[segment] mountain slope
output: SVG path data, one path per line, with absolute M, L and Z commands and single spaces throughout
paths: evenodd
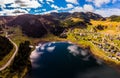
M 107 19 L 110 19 L 112 21 L 120 22 L 120 16 L 114 15 L 111 16 Z
M 53 13 L 42 15 L 33 15 L 27 14 L 11 17 L 13 16 L 9 17 L 10 16 L 4 17 L 0 17 L 2 21 L 4 20 L 7 26 L 20 26 L 20 29 L 21 27 L 23 33 L 28 36 L 33 37 L 41 37 L 48 33 L 50 33 L 58 36 L 59 35 L 67 28 L 73 27 L 77 27 L 86 28 L 87 24 L 90 24 L 90 19 L 96 20 L 100 20 L 104 19 L 103 17 L 97 14 L 89 12 L 84 13 L 82 12 L 69 13 L 65 12 L 67 13 Z M 73 21 L 76 20 L 77 17 L 78 21 Z M 68 23 L 67 25 L 65 24 Z M 68 25 L 71 24 L 73 25 Z
M 56 20 L 50 16 L 44 15 L 40 16 L 42 15 L 31 15 L 27 14 L 25 15 L 21 15 L 17 17 L 11 21 L 7 22 L 7 25 L 10 26 L 21 26 L 21 28 L 24 34 L 28 35 L 26 36 L 37 37 L 41 37 L 48 33 L 50 33 L 54 34 L 55 30 L 56 27 L 56 29 L 59 28 L 59 22 L 60 21 Z

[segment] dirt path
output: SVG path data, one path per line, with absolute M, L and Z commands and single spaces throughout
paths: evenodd
M 16 43 L 15 43 L 7 36 L 7 32 L 6 34 L 6 38 L 8 38 L 10 42 L 14 45 L 15 49 L 14 53 L 7 63 L 2 67 L 1 66 L 0 71 L 4 70 L 6 68 L 10 65 L 18 51 L 18 45 L 17 47 Z

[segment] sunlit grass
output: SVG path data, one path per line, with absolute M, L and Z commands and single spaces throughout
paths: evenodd
M 73 22 L 83 21 L 83 19 L 77 18 L 73 18 L 72 16 L 71 20 L 75 21 Z
M 116 22 L 106 21 L 99 21 L 91 20 L 91 22 L 93 26 L 93 27 L 98 25 L 102 25 L 107 27 L 108 28 L 101 31 L 100 32 L 104 34 L 109 34 L 113 35 L 120 34 L 120 33 L 119 29 L 120 31 L 119 25 L 120 27 L 120 22 Z
M 106 52 L 99 48 L 91 42 L 94 41 L 98 41 L 99 43 L 99 39 L 98 38 L 94 38 L 95 34 L 95 33 L 85 36 L 80 36 L 79 33 L 82 33 L 91 32 L 91 30 L 95 25 L 90 25 L 87 29 L 84 29 L 76 28 L 72 30 L 69 30 L 67 34 L 68 36 L 67 40 L 68 40 L 80 46 L 81 47 L 85 48 L 89 47 L 93 56 L 95 56 L 95 57 L 100 59 L 104 61 L 106 63 L 110 65 L 116 66 L 120 65 L 120 61 L 116 60 L 113 59 L 108 56 L 111 55 L 115 56 L 117 55 Z M 116 26 L 113 26 L 112 31 L 111 28 L 107 27 L 109 28 L 104 30 L 98 31 L 100 35 L 98 35 L 102 38 L 104 38 L 105 34 L 109 33 L 110 34 L 114 36 L 119 34 L 120 33 L 116 31 Z M 114 43 L 119 44 L 116 46 L 119 46 L 120 41 L 119 40 L 115 41 L 117 40 L 113 41 Z M 96 25 L 98 25 L 102 23 L 98 21 L 98 23 Z M 87 40 L 87 39 L 91 39 L 92 41 Z M 103 26 L 105 23 L 106 22 L 103 22 Z M 78 40 L 74 38 L 77 37 L 78 39 Z M 117 22 L 116 24 L 118 24 Z M 79 35 L 76 35 L 77 34 Z
M 99 21 L 91 20 L 91 23 L 95 26 L 100 24 L 103 25 L 114 28 L 114 26 L 116 26 L 120 25 L 120 22 L 116 22 L 106 21 Z
M 120 31 L 118 31 L 116 30 L 116 26 L 120 25 L 120 23 L 116 22 L 104 21 L 92 21 L 94 20 L 91 21 L 92 25 L 89 25 L 88 28 L 85 29 L 75 28 L 73 32 L 70 28 L 69 31 L 67 33 L 67 37 L 68 35 L 67 39 L 59 38 L 59 37 L 54 35 L 50 33 L 49 33 L 45 35 L 41 38 L 32 38 L 22 34 L 22 32 L 19 27 L 16 27 L 9 29 L 14 31 L 15 33 L 10 36 L 10 38 L 19 46 L 20 43 L 25 41 L 27 40 L 31 42 L 31 46 L 32 45 L 36 46 L 39 42 L 43 42 L 47 41 L 45 42 L 49 41 L 47 42 L 54 41 L 70 41 L 75 44 L 83 48 L 90 48 L 90 50 L 93 56 L 102 60 L 108 64 L 111 65 L 120 65 L 120 61 L 114 60 L 108 57 L 109 53 L 107 53 L 99 48 L 91 42 L 94 41 L 99 41 L 99 39 L 97 38 L 93 38 L 95 35 L 95 33 L 91 34 L 88 36 L 82 36 L 78 35 L 77 37 L 80 39 L 78 40 L 74 37 L 76 36 L 75 33 L 84 33 L 90 31 L 88 32 L 92 32 L 93 27 L 97 26 L 98 25 L 102 25 L 107 26 L 107 29 L 99 31 L 98 32 L 102 35 L 99 35 L 103 38 L 105 36 L 103 35 L 108 33 L 113 35 L 120 34 Z M 12 55 L 14 51 L 14 48 L 12 52 L 6 56 L 5 57 L 0 63 L 0 66 L 4 65 L 7 60 L 9 60 L 9 59 Z M 82 20 L 77 18 L 73 18 L 71 19 L 75 22 L 78 21 L 82 21 Z M 120 41 L 116 40 L 112 41 L 117 44 L 119 45 L 116 45 L 120 47 Z M 93 41 L 88 41 L 87 39 L 91 39 Z M 28 70 L 24 69 L 24 73 L 25 72 Z M 14 76 L 14 78 L 17 78 L 17 76 Z M 6 70 L 7 72 L 7 69 Z

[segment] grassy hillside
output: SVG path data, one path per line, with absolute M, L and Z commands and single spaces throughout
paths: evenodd
M 108 18 L 112 21 L 120 22 L 120 16 L 114 15 L 112 16 L 111 16 Z
M 4 64 L 2 63 L 6 63 L 4 62 L 6 60 L 7 61 L 8 60 L 6 56 L 9 55 L 13 48 L 13 45 L 12 44 L 7 38 L 0 36 L 0 45 L 1 43 L 0 48 L 0 67 Z M 5 60 L 3 61 L 1 60 Z
M 10 68 L 3 70 L 5 71 L 0 72 L 0 77 L 5 76 L 9 75 L 10 77 L 19 78 L 18 75 L 22 75 L 25 74 L 28 69 L 27 68 L 26 61 L 21 61 L 23 58 L 27 59 L 27 64 L 29 58 L 28 58 L 30 52 L 28 51 L 29 52 L 28 54 L 25 52 L 27 56 L 27 57 L 25 57 L 23 52 L 27 50 L 24 48 L 25 41 L 28 41 L 32 44 L 25 46 L 27 49 L 29 45 L 34 46 L 36 46 L 39 42 L 56 41 L 70 41 L 77 45 L 78 45 L 83 48 L 88 48 L 90 49 L 93 56 L 102 60 L 106 63 L 113 66 L 117 66 L 120 65 L 120 56 L 119 58 L 120 50 L 120 26 L 120 22 L 106 20 L 101 16 L 100 15 L 89 12 L 85 13 L 81 12 L 81 13 L 76 12 L 76 13 L 69 14 L 71 13 L 55 13 L 43 15 L 22 15 L 15 18 L 14 18 L 6 23 L 7 27 L 9 27 L 5 30 L 7 31 L 9 36 L 19 47 L 23 46 L 24 50 L 19 50 L 19 54 L 15 57 L 18 59 L 19 58 L 20 59 L 18 62 L 18 60 L 15 59 L 11 65 Z M 21 67 L 18 70 L 17 67 L 18 65 L 19 67 L 19 62 L 20 60 L 21 66 L 23 63 L 23 71 Z M 22 74 L 18 74 L 21 72 L 23 72 Z M 18 71 L 16 73 L 15 70 L 17 70 Z M 15 72 L 13 73 L 11 75 L 11 72 Z
M 107 28 L 102 31 L 99 32 L 102 32 L 104 34 L 109 34 L 114 35 L 118 34 L 117 35 L 120 33 L 119 29 L 120 31 L 120 25 L 119 27 L 120 23 L 120 22 L 116 22 L 106 21 L 97 21 L 91 20 L 91 24 L 92 23 L 94 27 L 100 25 L 105 26 L 103 27 Z

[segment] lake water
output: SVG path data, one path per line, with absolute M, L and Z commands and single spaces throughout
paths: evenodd
M 50 43 L 38 44 L 40 45 L 36 47 L 36 50 L 32 52 L 30 57 L 32 65 L 32 69 L 31 70 L 28 74 L 26 78 L 120 78 L 120 73 L 119 73 L 114 69 L 109 67 L 104 64 L 99 60 L 92 57 L 88 49 L 83 49 L 73 44 L 65 42 L 48 42 Z

